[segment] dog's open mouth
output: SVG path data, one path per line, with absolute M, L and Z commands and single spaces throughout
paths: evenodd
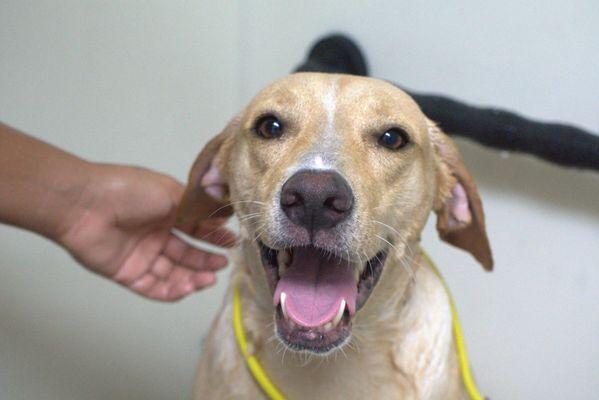
M 326 353 L 344 344 L 350 334 L 352 317 L 365 303 L 380 277 L 387 254 L 387 250 L 382 250 L 362 266 L 336 255 L 313 246 L 298 247 L 281 250 L 274 250 L 260 243 L 261 257 L 271 289 L 274 294 L 275 317 L 277 333 L 281 340 L 291 348 L 298 351 L 307 351 L 315 353 Z

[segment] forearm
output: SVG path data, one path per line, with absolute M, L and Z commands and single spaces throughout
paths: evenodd
M 0 123 L 0 222 L 9 224 L 33 231 L 55 240 L 67 229 L 75 213 L 74 206 L 78 204 L 93 171 L 93 165 L 79 158 Z

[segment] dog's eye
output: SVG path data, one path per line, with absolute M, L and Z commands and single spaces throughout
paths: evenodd
M 397 150 L 402 148 L 406 146 L 409 142 L 409 138 L 406 132 L 401 129 L 397 128 L 393 128 L 386 131 L 378 138 L 378 143 L 383 146 L 393 150 Z
M 257 122 L 255 130 L 258 135 L 264 138 L 268 139 L 277 138 L 281 136 L 283 132 L 283 124 L 275 117 L 271 115 L 260 118 Z

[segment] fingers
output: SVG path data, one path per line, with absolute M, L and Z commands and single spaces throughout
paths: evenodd
M 180 265 L 174 265 L 170 260 L 165 257 L 161 256 L 151 270 L 129 285 L 130 289 L 145 297 L 160 301 L 177 301 L 192 293 L 216 284 L 216 276 L 214 272 L 208 271 L 202 271 L 194 272 Z
M 162 249 L 144 245 L 131 255 L 125 264 L 112 279 L 141 295 L 158 301 L 176 301 L 196 291 L 213 285 L 216 281 L 215 272 L 223 268 L 228 264 L 225 256 L 194 248 L 170 233 Z M 148 255 L 155 254 L 153 258 Z
M 151 267 L 151 275 L 161 280 L 166 280 L 170 274 L 174 266 L 173 261 L 166 257 L 158 257 L 157 259 Z
M 158 283 L 158 278 L 150 274 L 146 274 L 139 278 L 131 284 L 130 288 L 135 291 L 139 293 L 144 293 L 148 291 Z
M 171 235 L 162 253 L 174 262 L 192 270 L 201 271 L 213 271 L 221 269 L 227 265 L 227 260 L 225 256 L 220 255 L 192 247 L 174 235 Z M 161 269 L 165 268 L 158 259 L 153 268 Z
M 204 289 L 213 285 L 216 283 L 216 275 L 211 272 L 201 272 L 191 273 L 187 270 L 184 270 L 184 277 L 176 280 L 174 273 L 173 277 L 165 281 L 157 281 L 153 286 L 148 288 L 145 292 L 139 293 L 155 300 L 171 302 L 179 300 L 194 292 Z
M 186 279 L 174 284 L 170 289 L 167 297 L 169 301 L 174 301 L 182 298 L 192 293 L 214 285 L 216 282 L 216 276 L 214 273 L 206 272 L 198 272 L 193 274 L 192 274 Z

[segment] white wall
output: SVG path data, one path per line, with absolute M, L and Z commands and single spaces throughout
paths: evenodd
M 474 103 L 503 106 L 536 118 L 569 122 L 599 132 L 599 3 L 595 1 L 521 2 L 410 2 L 335 2 L 305 1 L 285 5 L 281 2 L 4 1 L 0 5 L 0 120 L 92 160 L 137 164 L 167 172 L 183 181 L 198 150 L 261 86 L 286 73 L 301 60 L 309 43 L 319 35 L 334 29 L 351 33 L 365 48 L 373 74 L 419 90 L 446 93 Z M 599 175 L 558 168 L 518 154 L 506 157 L 461 140 L 462 154 L 478 182 L 487 212 L 489 232 L 496 258 L 496 271 L 485 275 L 467 255 L 440 243 L 429 225 L 423 243 L 441 267 L 456 297 L 480 388 L 492 399 L 590 399 L 599 391 Z M 134 296 L 76 266 L 62 250 L 35 235 L 0 226 L 0 399 L 159 399 L 188 397 L 201 339 L 222 298 L 225 273 L 216 288 L 173 305 L 153 303 Z

